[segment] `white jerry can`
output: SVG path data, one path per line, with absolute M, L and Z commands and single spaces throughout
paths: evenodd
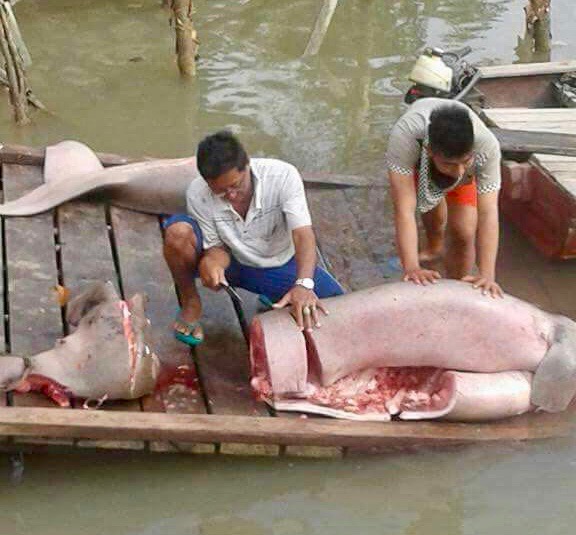
M 419 57 L 410 74 L 409 78 L 412 82 L 426 86 L 449 93 L 451 91 L 452 79 L 452 69 L 445 64 L 441 57 L 427 53 L 424 53 Z

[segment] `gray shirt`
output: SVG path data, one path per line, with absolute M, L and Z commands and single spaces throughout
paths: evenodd
M 500 190 L 501 181 L 500 166 L 501 153 L 498 141 L 477 115 L 462 103 L 446 99 L 432 98 L 423 98 L 415 102 L 393 127 L 388 144 L 386 163 L 389 170 L 413 178 L 417 165 L 419 176 L 417 194 L 417 207 L 420 212 L 426 212 L 435 207 L 449 190 L 441 190 L 430 178 L 429 158 L 427 153 L 429 116 L 433 110 L 444 105 L 452 105 L 459 106 L 469 111 L 474 130 L 474 144 L 475 160 L 470 172 L 475 175 L 479 195 Z M 459 180 L 450 190 L 458 186 Z
M 187 191 L 187 204 L 190 215 L 198 222 L 203 233 L 203 248 L 207 249 L 216 246 L 224 247 L 242 264 L 255 267 L 278 267 L 289 261 L 295 253 L 291 232 L 297 228 L 311 225 L 311 220 L 305 196 L 303 181 L 298 171 L 293 165 L 274 159 L 255 158 L 250 160 L 250 166 L 254 182 L 254 192 L 246 217 L 242 218 L 226 200 L 213 195 L 204 178 L 193 180 Z

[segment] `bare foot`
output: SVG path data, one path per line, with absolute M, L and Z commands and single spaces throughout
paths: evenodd
M 440 260 L 443 258 L 444 254 L 443 250 L 428 249 L 424 249 L 424 250 L 420 252 L 418 256 L 421 263 L 432 263 Z

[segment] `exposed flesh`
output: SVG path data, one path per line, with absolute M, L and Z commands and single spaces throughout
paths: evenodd
M 433 286 L 425 287 L 404 283 L 395 283 L 323 301 L 331 313 L 321 328 L 306 336 L 306 343 L 287 311 L 274 311 L 258 316 L 252 324 L 251 351 L 253 375 L 252 386 L 258 394 L 280 410 L 298 410 L 348 418 L 385 420 L 395 415 L 402 419 L 445 418 L 461 420 L 488 420 L 506 417 L 534 409 L 531 399 L 533 374 L 553 344 L 558 318 L 510 296 L 497 300 L 484 296 L 467 284 L 454 281 L 443 281 Z
M 78 298 L 70 303 L 71 316 L 78 320 L 78 328 L 68 336 L 58 341 L 53 349 L 30 357 L 28 370 L 23 368 L 19 378 L 15 380 L 14 371 L 19 358 L 13 357 L 7 363 L 13 371 L 9 374 L 0 373 L 0 388 L 22 392 L 33 390 L 43 393 L 62 406 L 69 406 L 71 397 L 94 399 L 133 399 L 152 392 L 155 387 L 159 366 L 159 360 L 150 347 L 149 324 L 145 316 L 143 295 L 136 295 L 127 302 L 120 300 L 110 284 L 97 284 L 88 289 Z M 2 359 L 0 365 L 3 370 Z

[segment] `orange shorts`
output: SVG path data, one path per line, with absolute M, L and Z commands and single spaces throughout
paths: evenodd
M 446 200 L 448 204 L 459 205 L 465 205 L 477 207 L 477 191 L 476 182 L 474 179 L 471 183 L 460 185 L 450 191 L 446 195 Z
M 448 204 L 455 205 L 465 205 L 477 207 L 477 187 L 475 178 L 474 177 L 470 183 L 460 185 L 447 193 L 445 197 Z M 414 178 L 416 185 L 418 184 L 418 173 L 415 173 Z

